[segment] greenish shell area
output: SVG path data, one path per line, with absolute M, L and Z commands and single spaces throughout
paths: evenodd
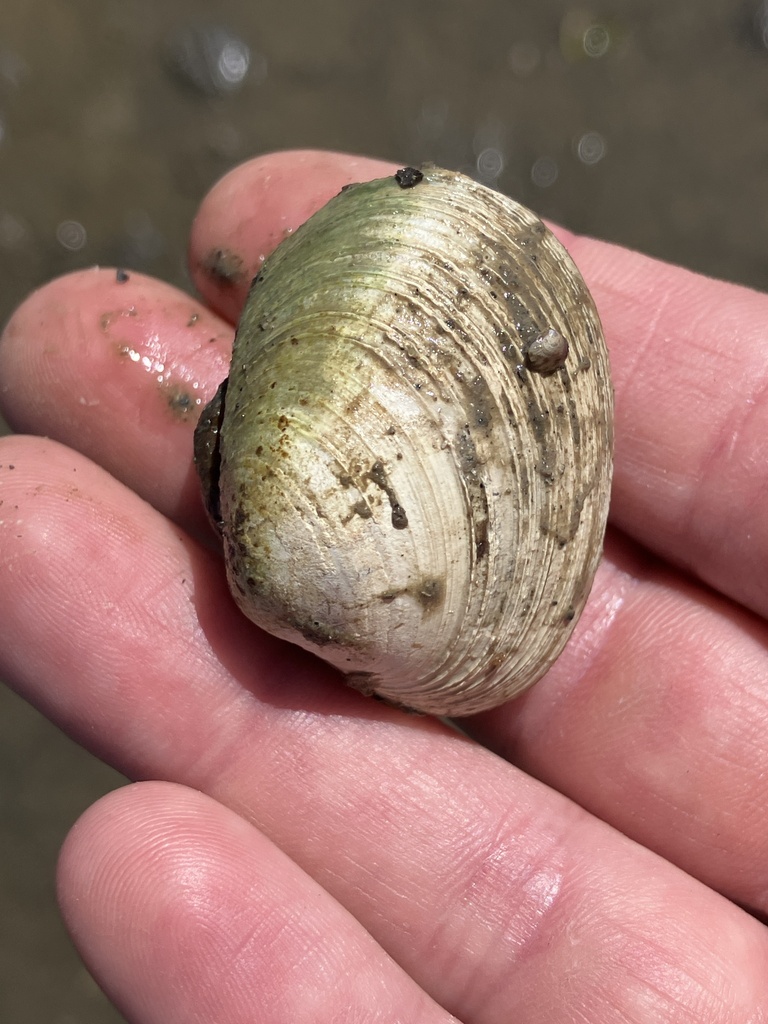
M 236 334 L 219 449 L 222 530 L 230 585 L 243 611 L 267 630 L 315 651 L 349 674 L 355 685 L 398 703 L 436 713 L 467 713 L 500 701 L 538 678 L 560 652 L 587 597 L 602 545 L 611 472 L 612 397 L 599 321 L 583 282 L 563 248 L 532 212 L 460 175 L 430 168 L 413 188 L 401 188 L 394 177 L 348 187 L 277 248 L 255 278 Z M 570 350 L 565 366 L 546 376 L 526 369 L 526 349 L 553 329 L 567 339 Z

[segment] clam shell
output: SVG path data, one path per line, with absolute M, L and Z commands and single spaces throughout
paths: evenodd
M 536 682 L 561 652 L 586 601 L 600 555 L 607 514 L 612 462 L 612 395 L 607 354 L 595 306 L 570 256 L 539 219 L 520 204 L 457 173 L 433 168 L 348 187 L 278 247 L 255 279 L 238 329 L 224 406 L 207 412 L 221 430 L 218 444 L 220 520 L 230 587 L 242 611 L 267 631 L 297 643 L 340 668 L 352 685 L 402 706 L 439 715 L 467 715 L 499 704 Z

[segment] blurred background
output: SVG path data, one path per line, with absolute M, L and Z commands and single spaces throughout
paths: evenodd
M 164 0 L 2 0 L 0 8 L 0 323 L 29 291 L 54 275 L 99 262 L 152 272 L 186 288 L 185 237 L 197 203 L 217 177 L 241 160 L 279 147 L 317 147 L 367 153 L 410 164 L 429 159 L 468 172 L 573 229 L 622 243 L 704 272 L 763 288 L 768 287 L 768 2 L 713 0 L 606 0 L 577 4 L 555 0 L 217 0 Z M 112 1024 L 122 1019 L 98 992 L 69 945 L 55 909 L 53 877 L 57 848 L 82 809 L 123 779 L 82 752 L 10 693 L 0 690 L 0 1021 L 15 1024 Z

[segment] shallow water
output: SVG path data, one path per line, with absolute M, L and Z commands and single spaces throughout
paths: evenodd
M 324 4 L 269 0 L 256 4 L 219 0 L 213 22 L 210 3 L 137 0 L 1 0 L 0 43 L 0 322 L 29 291 L 53 275 L 96 263 L 114 263 L 157 274 L 185 286 L 185 235 L 198 201 L 216 178 L 238 161 L 270 149 L 307 146 L 362 152 L 412 164 L 427 159 L 467 170 L 570 228 L 626 244 L 699 270 L 763 288 L 768 287 L 768 116 L 768 7 L 761 3 L 724 3 L 718 0 L 628 0 L 578 5 L 552 0 L 418 0 L 333 0 Z M 87 1024 L 121 1019 L 97 992 L 68 946 L 53 906 L 53 866 L 58 844 L 80 810 L 120 779 L 82 753 L 15 698 L 0 697 L 1 848 L 0 869 L 0 1019 L 18 1024 Z

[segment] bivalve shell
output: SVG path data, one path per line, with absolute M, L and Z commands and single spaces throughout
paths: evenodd
M 532 211 L 458 173 L 428 167 L 346 188 L 276 249 L 255 278 L 237 332 L 229 380 L 205 412 L 197 432 L 196 457 L 208 488 L 209 508 L 222 533 L 229 583 L 240 609 L 260 626 L 317 654 L 342 670 L 352 685 L 404 707 L 441 715 L 467 715 L 501 703 L 536 681 L 560 654 L 586 601 L 602 549 L 612 469 L 612 395 L 607 354 L 595 306 L 577 269 L 563 247 Z

